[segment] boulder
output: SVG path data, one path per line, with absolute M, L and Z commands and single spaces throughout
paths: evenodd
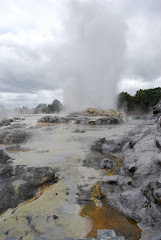
M 102 169 L 109 169 L 113 168 L 114 165 L 113 160 L 110 159 L 110 158 L 106 158 L 102 160 L 100 166 Z
M 31 149 L 22 147 L 18 144 L 15 144 L 10 146 L 5 148 L 6 151 L 20 151 L 24 152 L 27 151 L 31 151 L 29 150 Z
M 102 116 L 104 117 L 94 117 L 96 118 L 91 117 L 87 117 L 81 118 L 83 117 L 79 118 L 79 117 L 75 119 L 75 124 L 88 125 L 106 125 L 117 124 L 121 124 L 122 122 L 123 121 L 119 118 L 114 117 L 110 116 L 112 117 L 106 117 Z
M 158 104 L 156 104 L 153 108 L 153 114 L 156 115 L 161 115 L 161 99 Z
M 123 158 L 123 164 L 117 173 L 119 175 L 108 176 L 104 176 L 101 181 L 101 192 L 106 198 L 108 203 L 127 215 L 129 217 L 137 221 L 141 221 L 142 227 L 149 227 L 153 231 L 157 231 L 160 229 L 161 221 L 161 154 L 161 132 L 157 125 L 157 120 L 154 118 L 149 120 L 143 124 L 136 127 L 126 135 L 118 139 L 110 139 L 106 138 L 98 140 L 92 148 L 100 152 Z
M 113 185 L 117 185 L 118 184 L 118 180 L 119 176 L 117 175 L 113 175 L 111 176 L 104 176 L 102 179 L 102 183 L 107 183 Z
M 0 151 L 0 164 L 4 164 L 10 159 L 12 158 L 2 149 Z
M 100 109 L 94 108 L 88 108 L 86 109 L 82 112 L 82 113 L 86 115 L 91 115 L 96 116 L 103 115 L 103 113 L 104 111 Z
M 116 111 L 112 109 L 104 111 L 103 115 L 106 116 L 111 116 L 119 118 L 120 116 L 119 112 Z
M 47 123 L 67 123 L 68 121 L 65 117 L 55 116 L 43 116 L 42 118 L 38 120 L 38 122 Z
M 13 119 L 9 118 L 7 118 L 3 119 L 0 123 L 0 127 L 3 126 L 7 126 L 11 124 L 12 121 L 13 123 Z
M 32 132 L 26 129 L 11 129 L 9 130 L 4 130 L 0 132 L 0 144 L 17 144 L 24 143 L 29 139 L 31 138 L 32 134 Z
M 41 187 L 45 185 L 46 186 L 57 182 L 58 180 L 53 169 L 49 167 L 39 167 L 37 168 L 33 167 L 29 167 L 20 165 L 14 166 L 11 161 L 7 161 L 8 159 L 12 159 L 5 153 L 6 152 L 1 150 L 0 153 L 0 208 L 0 214 L 4 213 L 8 208 L 15 208 L 21 203 L 36 196 L 36 192 L 41 189 Z

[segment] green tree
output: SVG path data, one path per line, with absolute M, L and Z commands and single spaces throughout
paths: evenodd
M 130 111 L 135 109 L 135 97 L 132 96 L 126 92 L 123 92 L 119 94 L 118 99 L 118 108 L 121 109 L 125 110 L 126 111 Z
M 59 100 L 55 99 L 52 103 L 53 104 L 49 104 L 48 107 L 48 112 L 51 113 L 57 112 L 58 113 L 62 110 L 63 106 Z
M 126 92 L 123 92 L 119 94 L 118 99 L 118 108 L 120 109 L 124 109 L 125 111 L 129 111 L 136 110 L 148 112 L 149 111 L 161 100 L 161 89 L 159 86 L 158 88 L 142 90 L 143 89 L 138 90 L 134 96 L 132 96 Z
M 36 114 L 41 113 L 47 113 L 48 112 L 48 108 L 47 104 L 42 104 L 44 103 L 40 104 L 34 109 L 34 113 Z

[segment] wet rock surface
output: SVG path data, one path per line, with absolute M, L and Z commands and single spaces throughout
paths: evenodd
M 103 154 L 98 154 L 94 152 L 92 153 L 90 153 L 83 161 L 83 166 L 89 167 L 97 169 L 103 168 L 101 169 L 113 169 L 116 165 L 116 160 L 110 156 L 102 155 Z
M 161 115 L 161 99 L 160 102 L 153 107 L 153 114 L 156 115 Z
M 87 167 L 91 167 L 96 169 L 100 169 L 100 166 L 101 162 L 104 158 L 104 156 L 101 156 L 94 153 L 91 153 L 87 155 L 87 156 L 83 161 L 83 166 Z
M 13 128 L 15 129 L 6 129 L 1 131 L 0 134 L 0 144 L 17 144 L 24 143 L 29 139 L 31 138 L 32 134 L 32 132 L 26 129 L 17 129 Z
M 116 208 L 138 222 L 144 227 L 149 227 L 156 232 L 160 231 L 161 221 L 161 147 L 161 129 L 158 125 L 158 118 L 152 118 L 152 119 L 135 128 L 126 135 L 118 139 L 116 138 L 103 138 L 96 142 L 92 147 L 93 150 L 98 151 L 104 154 L 109 154 L 123 158 L 123 165 L 115 175 L 111 176 L 106 176 L 102 178 L 101 191 L 106 197 L 110 205 Z
M 111 137 L 116 133 L 121 135 L 133 128 L 131 125 L 103 126 L 76 126 L 73 124 L 60 124 L 55 125 L 51 124 L 37 124 L 37 120 L 43 115 L 36 115 L 32 116 L 28 115 L 24 123 L 27 126 L 15 127 L 13 123 L 7 127 L 1 129 L 8 131 L 23 130 L 28 131 L 32 130 L 32 138 L 24 144 L 12 144 L 11 148 L 14 152 L 9 153 L 14 160 L 8 158 L 2 166 L 2 175 L 1 181 L 5 177 L 8 183 L 9 189 L 12 193 L 13 197 L 9 197 L 9 201 L 14 204 L 15 195 L 20 194 L 18 199 L 23 199 L 23 203 L 14 209 L 9 209 L 1 215 L 0 222 L 0 239 L 5 239 L 5 237 L 10 237 L 27 240 L 36 237 L 50 239 L 62 239 L 66 236 L 71 236 L 77 239 L 85 237 L 91 228 L 91 225 L 87 218 L 82 218 L 79 214 L 82 204 L 91 203 L 91 195 L 90 190 L 92 186 L 98 182 L 106 170 L 100 170 L 100 164 L 107 156 L 100 156 L 94 154 L 96 157 L 89 158 L 84 164 L 83 162 L 90 150 L 91 143 L 99 137 L 106 136 L 107 132 Z M 28 190 L 24 194 L 27 200 L 19 193 L 21 182 L 24 189 L 33 188 L 33 184 L 29 179 L 38 182 L 32 175 L 37 175 L 37 169 L 47 168 L 45 166 L 51 167 L 55 170 L 57 167 L 60 181 L 58 183 L 45 188 L 46 184 L 45 185 L 34 188 L 34 196 L 28 202 L 28 197 L 33 193 Z M 21 148 L 28 148 L 32 150 L 24 153 Z M 76 129 L 85 130 L 84 133 L 74 130 Z M 14 182 L 14 192 L 10 187 Z M 9 146 L 2 145 L 1 147 L 4 148 Z M 15 149 L 21 149 L 20 151 L 14 151 Z M 45 177 L 39 177 L 41 181 Z M 95 166 L 92 167 L 93 162 L 95 162 Z M 42 175 L 39 176 L 45 175 L 46 170 Z M 40 189 L 44 187 L 45 191 Z M 28 166 L 21 166 L 25 164 Z M 10 180 L 12 177 L 12 184 Z M 84 165 L 86 164 L 90 167 Z
M 6 151 L 22 151 L 23 152 L 30 151 L 30 148 L 21 147 L 19 144 L 15 144 L 13 145 L 12 145 L 8 147 L 5 148 Z
M 58 116 L 43 116 L 40 120 L 39 118 L 39 122 L 46 123 L 65 123 L 74 122 L 75 124 L 88 125 L 102 125 L 119 124 L 123 123 L 124 119 L 125 120 L 123 115 L 116 111 L 111 109 L 111 110 L 104 111 L 99 109 L 92 108 L 88 108 L 81 112 L 74 113 L 70 113 L 70 114 L 64 117 Z
M 78 191 L 79 192 L 75 195 L 79 196 L 77 197 L 77 201 L 79 205 L 83 205 L 86 204 L 91 201 L 91 194 L 89 190 L 85 190 L 85 188 L 89 185 L 79 185 L 78 187 L 77 185 Z
M 67 117 L 49 116 L 42 117 L 39 121 L 39 122 L 46 123 L 65 123 L 74 122 L 75 124 L 86 125 L 104 125 L 117 124 L 121 124 L 123 122 L 121 118 L 113 116 L 100 116 L 94 117 L 96 118 L 89 116 L 84 116 L 78 115 L 72 116 L 68 115 Z
M 0 164 L 4 164 L 10 159 L 12 158 L 10 157 L 9 157 L 7 153 L 2 149 L 0 151 Z
M 106 239 L 113 240 L 124 240 L 124 237 L 120 236 L 121 237 L 117 236 L 116 235 L 115 231 L 111 230 L 98 230 L 97 233 L 97 237 L 93 238 L 86 238 L 83 240 L 88 239 L 89 240 L 108 240 Z M 69 237 L 67 237 L 62 240 L 82 240 L 84 239 L 81 239 Z M 44 237 L 35 237 L 34 240 L 50 240 Z M 7 238 L 4 240 L 19 240 L 16 238 Z M 56 240 L 54 237 L 53 240 Z M 158 240 L 157 238 L 156 240 Z
M 46 123 L 67 123 L 68 121 L 66 118 L 58 116 L 43 116 L 39 121 L 39 122 Z
M 73 113 L 70 115 L 75 115 L 79 114 L 80 115 L 95 116 L 108 116 L 119 117 L 117 118 L 121 117 L 121 114 L 117 111 L 113 109 L 105 110 L 105 111 L 100 109 L 94 108 L 88 108 L 86 109 L 81 112 Z
M 13 123 L 13 119 L 6 118 L 1 121 L 0 122 L 0 127 L 3 126 L 7 126 L 11 124 L 12 121 Z
M 19 121 L 24 120 L 24 118 L 14 117 L 12 118 L 4 118 L 4 119 L 0 121 L 0 127 L 7 126 L 11 125 L 11 123 Z
M 107 125 L 116 124 L 120 124 L 122 123 L 122 119 L 117 117 L 109 116 L 111 117 L 106 117 L 102 116 L 104 117 L 94 117 L 96 118 L 90 117 L 78 117 L 74 119 L 76 120 L 72 119 L 75 121 L 75 124 L 88 125 Z
M 14 166 L 12 160 L 9 156 L 4 150 L 0 150 L 0 214 L 4 213 L 8 208 L 15 208 L 21 203 L 36 196 L 36 192 L 43 186 L 49 185 L 57 182 L 58 180 L 53 169 L 49 167 L 42 167 L 36 168 L 32 167 L 28 167 L 20 165 Z

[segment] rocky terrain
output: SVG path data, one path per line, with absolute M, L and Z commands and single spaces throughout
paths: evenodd
M 104 112 L 88 109 L 81 114 L 75 112 L 65 117 L 52 115 L 29 115 L 22 119 L 17 119 L 5 124 L 6 119 L 0 129 L 0 162 L 0 180 L 1 184 L 0 199 L 0 239 L 4 240 L 5 237 L 26 240 L 37 239 L 61 239 L 70 235 L 69 239 L 76 239 L 85 238 L 90 231 L 92 237 L 92 231 L 102 228 L 114 229 L 117 235 L 122 236 L 129 240 L 133 239 L 137 240 L 141 235 L 141 231 L 136 224 L 137 221 L 143 230 L 143 237 L 146 232 L 151 233 L 144 239 L 148 239 L 159 232 L 160 220 L 160 191 L 161 187 L 160 176 L 161 164 L 160 153 L 161 149 L 160 128 L 160 120 L 159 115 L 141 125 L 137 125 L 143 120 L 131 120 L 123 124 L 116 124 L 104 123 L 101 119 L 107 119 L 116 123 L 114 119 L 119 119 L 120 123 L 125 121 L 121 115 L 115 115 L 113 111 L 106 116 Z M 110 239 L 107 235 L 98 235 L 94 239 Z M 57 182 L 56 172 L 60 180 Z M 93 142 L 92 151 L 90 151 L 90 147 Z M 99 225 L 99 219 L 104 222 Z M 126 219 L 127 215 L 131 220 Z
M 102 125 L 119 124 L 123 123 L 124 120 L 125 122 L 125 117 L 116 111 L 114 110 L 109 110 L 105 111 L 98 109 L 93 108 L 89 108 L 81 112 L 73 113 L 72 113 L 64 117 L 56 116 L 45 116 L 40 119 L 39 118 L 39 122 L 46 123 L 67 123 L 72 122 L 76 124 L 87 125 Z
M 132 219 L 135 219 L 143 229 L 143 230 L 148 229 L 153 232 L 160 232 L 161 220 L 161 134 L 160 119 L 161 109 L 158 104 L 154 109 L 155 114 L 157 110 L 157 117 L 153 117 L 149 120 L 138 126 L 121 138 L 113 137 L 115 138 L 103 138 L 97 141 L 92 147 L 92 149 L 106 155 L 106 158 L 102 160 L 101 167 L 113 170 L 112 169 L 117 165 L 114 159 L 113 163 L 108 155 L 118 157 L 123 160 L 122 167 L 113 172 L 111 171 L 101 179 L 101 191 L 105 196 L 109 204 L 120 211 L 124 213 Z
M 93 203 L 92 197 L 89 190 L 98 182 L 104 171 L 99 168 L 98 161 L 94 168 L 90 166 L 93 164 L 93 159 L 100 161 L 100 157 L 95 155 L 91 156 L 90 149 L 91 143 L 100 137 L 105 136 L 121 135 L 131 129 L 137 124 L 135 121 L 131 123 L 111 125 L 94 125 L 87 124 L 83 125 L 79 124 L 73 124 L 72 119 L 67 123 L 59 124 L 59 121 L 54 123 L 43 123 L 37 122 L 43 115 L 26 115 L 19 119 L 12 121 L 8 124 L 1 125 L 0 134 L 1 144 L 0 144 L 2 156 L 6 156 L 6 159 L 1 157 L 1 175 L 0 173 L 1 188 L 0 199 L 1 197 L 0 236 L 1 240 L 12 238 L 26 240 L 37 238 L 52 239 L 62 239 L 68 236 L 76 239 L 85 238 L 92 228 L 92 221 L 85 217 L 80 216 L 80 212 L 84 204 Z M 130 231 L 131 224 L 123 217 L 129 225 L 129 229 L 121 230 L 122 226 L 116 229 L 116 233 L 122 236 L 134 235 Z M 88 166 L 84 162 L 88 157 L 89 155 Z M 113 220 L 113 212 L 108 216 Z M 57 180 L 56 175 L 59 175 L 59 181 L 54 184 Z M 43 116 L 48 118 L 48 114 Z M 51 118 L 56 118 L 52 114 Z
M 98 229 L 96 238 L 89 238 L 91 239 L 87 238 L 90 240 L 108 240 L 106 239 L 111 240 L 124 240 L 124 237 L 122 236 L 120 237 L 116 236 L 116 235 L 115 231 L 111 230 L 99 230 Z M 82 239 L 78 239 L 70 237 L 68 237 L 63 240 L 84 240 Z M 44 237 L 42 238 L 40 237 L 35 237 L 34 240 L 48 240 Z M 19 240 L 16 238 L 13 239 L 9 238 L 5 239 L 8 240 Z M 52 239 L 55 240 L 57 239 Z M 155 239 L 158 240 L 160 239 Z
M 18 165 L 14 166 L 13 163 L 14 160 L 3 150 L 0 150 L 0 214 L 4 213 L 8 208 L 16 208 L 19 204 L 36 196 L 36 194 L 41 187 L 49 185 L 57 182 L 58 180 L 53 169 L 49 167 L 42 167 L 36 168 L 32 167 L 28 167 L 24 165 Z

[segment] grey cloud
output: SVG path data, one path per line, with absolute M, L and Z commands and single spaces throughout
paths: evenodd
M 52 41 L 45 41 L 37 46 L 30 44 L 25 45 L 13 42 L 12 38 L 7 41 L 0 40 L 1 48 L 6 48 L 6 56 L 0 60 L 0 78 L 2 83 L 0 87 L 1 91 L 14 92 L 24 92 L 28 93 L 44 89 L 55 89 L 60 87 L 64 89 L 64 99 L 66 104 L 71 106 L 74 102 L 74 108 L 82 108 L 88 105 L 93 106 L 99 105 L 99 107 L 107 108 L 113 105 L 113 98 L 123 65 L 123 61 L 125 46 L 125 32 L 126 28 L 122 18 L 109 8 L 105 3 L 101 3 L 97 0 L 91 1 L 69 1 L 64 6 L 66 9 L 66 17 L 63 22 L 64 32 L 64 43 L 57 45 Z
M 126 66 L 124 76 L 129 78 L 142 79 L 143 81 L 147 81 L 151 82 L 160 77 L 161 75 L 161 43 L 160 45 L 161 39 L 161 0 L 152 1 L 154 0 L 137 0 L 135 1 L 131 0 L 127 1 L 125 0 L 121 0 L 120 3 L 122 14 L 124 14 L 125 19 L 128 25 L 128 34 L 126 40 L 128 44 L 126 55 Z
M 27 98 L 16 98 L 14 94 L 19 94 L 24 93 L 25 96 L 30 96 L 34 99 L 36 93 L 39 97 L 41 90 L 54 91 L 60 88 L 64 90 L 64 100 L 66 104 L 71 106 L 75 109 L 91 106 L 106 108 L 113 106 L 118 82 L 122 78 L 136 79 L 138 81 L 147 82 L 151 83 L 161 76 L 161 68 L 160 64 L 161 60 L 161 0 L 127 0 L 101 0 L 65 0 L 55 1 L 53 0 L 39 1 L 39 7 L 36 1 L 30 0 L 26 1 L 13 0 L 15 1 L 2 0 L 0 6 L 0 91 L 13 98 L 13 102 L 19 105 L 24 102 L 27 103 Z M 7 102 L 6 97 L 3 97 L 0 102 Z M 7 103 L 11 105 L 11 101 Z

